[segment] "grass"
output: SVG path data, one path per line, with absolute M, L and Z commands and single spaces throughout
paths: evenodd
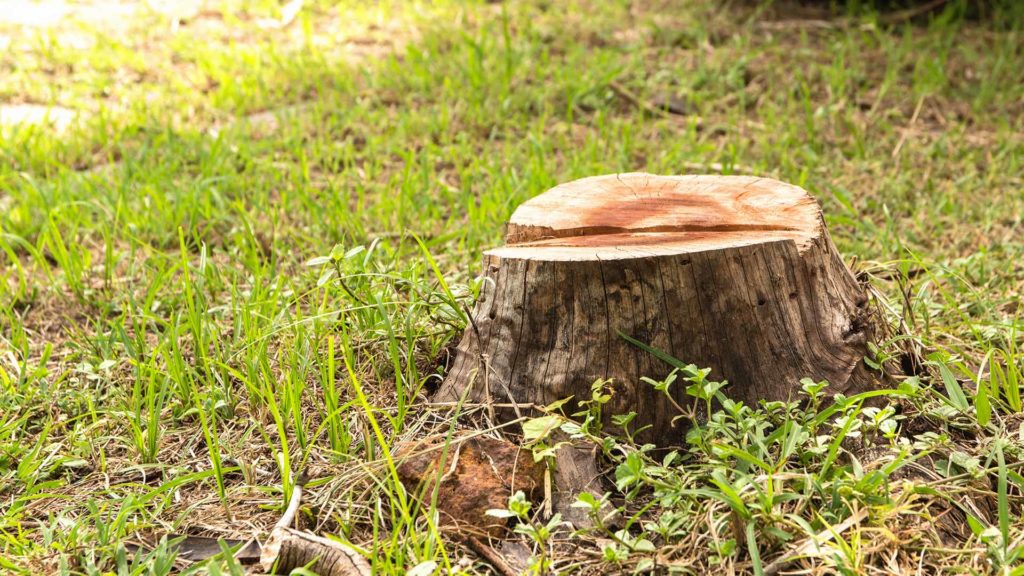
M 768 573 L 780 566 L 820 573 L 1021 573 L 1024 497 L 1022 424 L 1024 201 L 1024 14 L 1010 3 L 978 9 L 959 0 L 911 21 L 851 5 L 834 13 L 788 7 L 689 2 L 311 3 L 285 28 L 264 25 L 280 15 L 275 2 L 212 4 L 179 26 L 144 7 L 115 24 L 74 14 L 50 29 L 0 23 L 0 103 L 60 106 L 79 114 L 66 128 L 5 124 L 0 137 L 0 570 L 18 574 L 166 574 L 178 564 L 166 540 L 147 555 L 129 555 L 124 543 L 187 533 L 242 539 L 266 534 L 288 501 L 295 473 L 308 474 L 307 527 L 360 545 L 379 573 L 490 570 L 398 483 L 390 451 L 398 441 L 449 430 L 452 415 L 425 402 L 477 291 L 480 251 L 501 241 L 503 219 L 524 199 L 571 178 L 618 171 L 755 173 L 798 183 L 821 200 L 836 244 L 875 295 L 874 305 L 887 327 L 870 361 L 903 364 L 917 375 L 898 379 L 880 407 L 857 397 L 830 402 L 814 381 L 802 383 L 808 405 L 726 406 L 689 434 L 686 448 L 667 457 L 602 433 L 593 419 L 570 430 L 602 442 L 609 466 L 609 492 L 580 500 L 598 518 L 596 529 L 569 537 L 522 501 L 510 504 L 538 569 L 595 573 L 645 571 Z M 674 384 L 655 373 L 647 384 L 689 386 L 699 399 L 721 394 L 714 377 L 683 364 Z M 188 570 L 236 574 L 241 568 L 224 555 Z M 685 115 L 661 114 L 652 103 L 671 98 L 687 110 Z M 618 526 L 600 518 L 602 499 L 621 511 Z M 599 392 L 589 413 L 600 414 Z

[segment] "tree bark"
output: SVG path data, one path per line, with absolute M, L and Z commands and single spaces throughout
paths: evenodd
M 873 388 L 874 380 L 863 362 L 869 337 L 865 292 L 842 262 L 829 236 L 818 203 L 801 188 L 769 179 L 731 176 L 662 176 L 634 173 L 587 178 L 559 186 L 520 205 L 509 222 L 505 246 L 484 253 L 485 283 L 451 370 L 436 395 L 439 401 L 456 401 L 467 388 L 470 401 L 521 404 L 521 411 L 568 397 L 589 400 L 595 379 L 612 379 L 613 394 L 603 414 L 638 413 L 633 426 L 651 426 L 639 438 L 665 446 L 683 443 L 682 428 L 672 423 L 679 410 L 639 377 L 662 378 L 671 368 L 619 336 L 620 332 L 688 363 L 712 368 L 711 379 L 728 379 L 725 395 L 753 406 L 759 401 L 797 399 L 801 377 L 829 381 L 828 392 L 850 394 Z M 690 405 L 681 381 L 671 389 L 677 403 Z M 499 418 L 512 418 L 514 410 L 498 409 Z

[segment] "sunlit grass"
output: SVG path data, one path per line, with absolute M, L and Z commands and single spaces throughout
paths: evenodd
M 521 531 L 544 566 L 616 572 L 672 560 L 694 571 L 765 568 L 811 535 L 846 526 L 811 566 L 854 573 L 895 550 L 903 569 L 923 562 L 951 573 L 1011 570 L 1018 565 L 1021 504 L 1022 267 L 1024 73 L 1019 9 L 1011 6 L 977 21 L 962 1 L 911 22 L 885 24 L 886 13 L 857 10 L 798 18 L 705 2 L 642 8 L 602 2 L 311 4 L 285 29 L 261 27 L 260 19 L 279 17 L 276 2 L 214 4 L 173 31 L 168 17 L 145 10 L 116 30 L 71 21 L 43 31 L 0 25 L 16 46 L 0 55 L 0 101 L 63 107 L 80 113 L 60 131 L 45 123 L 0 125 L 0 570 L 25 573 L 167 573 L 174 555 L 166 545 L 129 561 L 124 542 L 185 533 L 244 538 L 273 525 L 301 471 L 310 476 L 306 525 L 360 545 L 381 573 L 401 573 L 418 565 L 485 573 L 485 563 L 457 564 L 467 554 L 458 538 L 438 529 L 436 502 L 419 503 L 395 478 L 392 450 L 402 440 L 450 432 L 449 412 L 426 403 L 477 294 L 480 251 L 501 241 L 503 222 L 518 203 L 561 181 L 615 171 L 755 173 L 800 184 L 821 200 L 837 247 L 877 293 L 876 308 L 887 324 L 871 361 L 920 368 L 918 376 L 894 383 L 891 408 L 814 398 L 813 409 L 779 406 L 723 412 L 680 456 L 665 461 L 620 438 L 608 452 L 609 499 L 626 514 L 628 533 L 599 529 L 575 539 L 588 553 L 541 536 L 548 520 L 525 515 Z M 859 459 L 843 440 L 870 433 L 878 460 Z M 663 115 L 622 96 L 622 86 L 643 104 L 675 99 L 687 113 Z M 69 46 L 69 30 L 92 40 L 85 49 Z

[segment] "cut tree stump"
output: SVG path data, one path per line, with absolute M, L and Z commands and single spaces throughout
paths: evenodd
M 771 179 L 733 176 L 665 176 L 631 173 L 586 178 L 561 185 L 522 204 L 510 218 L 505 246 L 484 253 L 485 284 L 450 371 L 435 399 L 455 402 L 465 393 L 470 401 L 519 406 L 494 408 L 502 421 L 566 397 L 589 400 L 595 379 L 612 379 L 613 396 L 603 410 L 605 416 L 637 412 L 632 427 L 651 426 L 638 438 L 664 446 L 682 444 L 684 428 L 672 425 L 679 409 L 639 377 L 663 378 L 670 367 L 621 337 L 622 333 L 685 362 L 712 368 L 711 379 L 728 379 L 725 395 L 753 406 L 761 400 L 797 399 L 802 377 L 829 381 L 828 393 L 854 394 L 876 386 L 864 362 L 869 336 L 865 292 L 845 266 L 829 237 L 818 203 L 801 188 Z M 682 381 L 671 388 L 676 402 L 690 406 Z

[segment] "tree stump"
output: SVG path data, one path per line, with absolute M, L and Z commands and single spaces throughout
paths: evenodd
M 801 188 L 770 179 L 734 176 L 662 176 L 632 173 L 587 178 L 561 185 L 522 204 L 510 218 L 505 246 L 484 253 L 485 284 L 450 371 L 436 396 L 439 401 L 456 401 L 466 392 L 470 401 L 522 405 L 522 409 L 499 408 L 499 420 L 564 398 L 589 399 L 595 379 L 612 379 L 613 396 L 604 409 L 604 415 L 638 413 L 633 427 L 650 426 L 639 438 L 662 445 L 682 444 L 684 430 L 672 424 L 679 410 L 639 377 L 663 378 L 670 368 L 653 355 L 624 340 L 620 332 L 686 362 L 712 368 L 711 379 L 728 379 L 725 395 L 753 406 L 759 401 L 797 399 L 800 379 L 828 380 L 830 393 L 857 393 L 873 387 L 874 381 L 863 361 L 869 336 L 865 292 L 842 262 L 828 234 L 818 203 Z M 680 405 L 689 405 L 683 384 L 670 389 Z

